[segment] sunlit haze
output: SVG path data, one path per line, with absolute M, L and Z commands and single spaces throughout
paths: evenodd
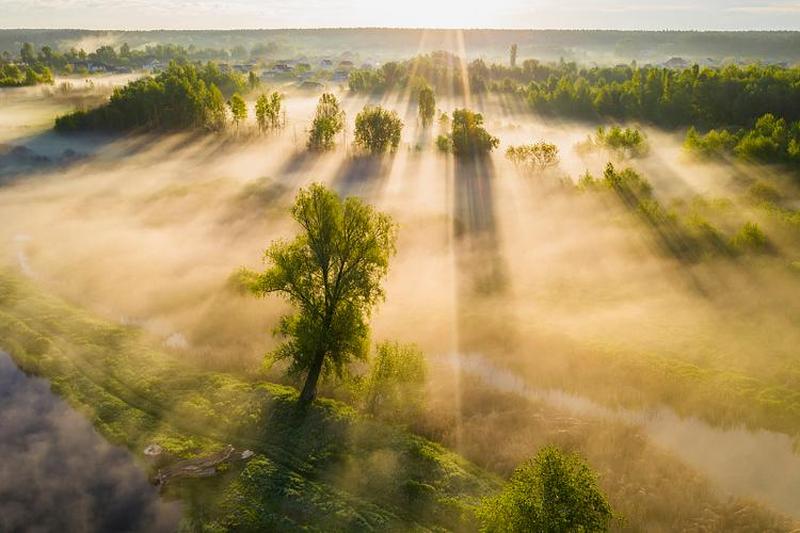
M 560 1 L 551 0 L 433 1 L 416 0 L 396 2 L 361 0 L 289 0 L 266 2 L 254 0 L 215 1 L 207 0 L 137 0 L 133 1 L 55 0 L 1 0 L 0 5 L 0 27 L 116 29 L 230 29 L 249 28 L 368 27 L 483 28 L 646 29 L 651 30 L 674 29 L 720 30 L 745 29 L 800 29 L 800 3 L 793 1 L 767 0 L 710 0 L 703 2 L 688 0 L 604 0 L 600 1 L 584 0 Z

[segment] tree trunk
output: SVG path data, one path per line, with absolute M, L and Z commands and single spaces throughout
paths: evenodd
M 311 404 L 316 397 L 317 389 L 317 383 L 322 369 L 325 353 L 320 351 L 315 357 L 309 369 L 305 383 L 299 398 L 299 402 L 302 407 L 305 407 Z

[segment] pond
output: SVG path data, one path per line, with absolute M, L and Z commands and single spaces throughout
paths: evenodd
M 96 432 L 87 419 L 52 392 L 46 380 L 28 376 L 19 370 L 7 353 L 0 352 L 0 493 L 0 531 L 161 532 L 176 531 L 181 517 L 180 504 L 162 500 L 133 455 L 126 449 L 112 445 Z

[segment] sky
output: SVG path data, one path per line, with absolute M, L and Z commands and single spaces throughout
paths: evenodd
M 746 29 L 769 30 L 800 30 L 800 0 L 463 0 L 395 0 L 391 2 L 376 0 L 65 0 L 0 0 L 0 28 L 156 29 L 224 29 L 257 28 L 357 27 L 499 28 L 632 29 L 659 30 L 665 29 L 726 30 Z

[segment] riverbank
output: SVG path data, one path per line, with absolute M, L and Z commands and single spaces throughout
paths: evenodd
M 500 480 L 430 441 L 364 418 L 344 404 L 321 399 L 302 418 L 295 410 L 296 390 L 271 383 L 249 383 L 227 374 L 200 371 L 151 348 L 137 329 L 107 323 L 38 290 L 29 282 L 9 273 L 0 273 L 0 336 L 3 346 L 23 371 L 49 379 L 52 389 L 88 418 L 106 439 L 130 449 L 145 465 L 144 448 L 155 443 L 171 455 L 182 458 L 202 457 L 231 445 L 256 452 L 249 460 L 227 466 L 210 479 L 179 480 L 167 487 L 167 496 L 183 500 L 186 525 L 214 530 L 283 530 L 305 525 L 313 529 L 388 530 L 474 529 L 471 507 L 482 497 L 500 488 Z

